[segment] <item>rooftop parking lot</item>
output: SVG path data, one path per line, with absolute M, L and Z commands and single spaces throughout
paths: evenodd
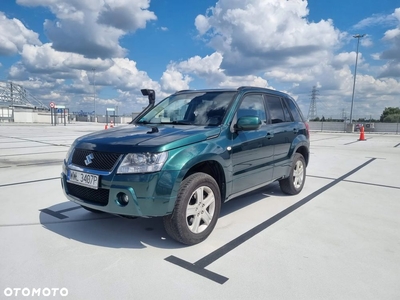
M 26 298 L 28 291 L 30 296 L 52 292 L 47 298 L 96 299 L 251 299 L 400 299 L 400 180 L 400 135 L 366 132 L 366 141 L 358 141 L 359 133 L 331 133 L 311 132 L 311 152 L 305 187 L 299 195 L 287 196 L 281 192 L 277 183 L 224 204 L 215 230 L 205 242 L 191 247 L 186 247 L 170 239 L 163 228 L 162 219 L 125 219 L 111 215 L 91 213 L 66 200 L 60 185 L 61 164 L 69 146 L 76 137 L 98 130 L 104 130 L 104 124 L 76 123 L 65 126 L 6 124 L 0 126 L 0 298 Z

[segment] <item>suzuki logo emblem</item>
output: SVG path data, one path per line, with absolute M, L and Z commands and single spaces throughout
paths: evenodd
M 85 161 L 84 161 L 86 166 L 92 163 L 92 161 L 94 158 L 93 154 L 92 153 L 88 155 L 87 154 Z

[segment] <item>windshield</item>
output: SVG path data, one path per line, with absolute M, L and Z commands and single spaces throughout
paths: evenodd
M 217 126 L 221 124 L 228 106 L 236 92 L 226 92 L 212 91 L 214 92 L 185 93 L 175 94 L 168 97 L 162 101 L 145 115 L 141 117 L 137 123 L 154 124 L 173 124 L 209 126 Z

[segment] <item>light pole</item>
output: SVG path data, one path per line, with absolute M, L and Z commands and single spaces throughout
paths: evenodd
M 353 122 L 353 114 L 354 96 L 355 92 L 356 74 L 357 70 L 358 56 L 359 44 L 360 38 L 364 37 L 365 35 L 366 34 L 359 35 L 361 34 L 357 34 L 352 37 L 357 38 L 357 45 L 356 58 L 354 76 L 353 86 L 352 97 L 350 115 L 350 124 L 354 123 Z
M 93 75 L 93 91 L 94 107 L 94 122 L 96 122 L 96 93 L 95 78 L 95 70 L 97 69 L 93 68 L 92 67 Z

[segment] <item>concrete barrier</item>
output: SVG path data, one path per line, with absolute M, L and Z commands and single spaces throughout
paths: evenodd
M 342 122 L 318 122 L 312 121 L 308 123 L 311 131 L 321 131 L 342 132 L 347 132 L 347 125 L 349 124 Z M 370 130 L 364 130 L 367 132 L 377 132 L 394 133 L 399 134 L 400 130 L 400 127 L 399 123 L 374 123 L 374 128 Z

